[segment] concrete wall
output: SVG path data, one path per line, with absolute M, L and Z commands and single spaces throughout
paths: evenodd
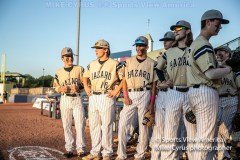
M 40 95 L 44 95 L 48 93 L 50 90 L 50 92 L 54 92 L 54 89 L 53 88 L 45 87 L 41 87 L 37 88 L 15 88 L 11 90 L 11 93 L 9 98 L 9 102 L 17 103 L 21 103 L 32 102 L 32 100 L 36 97 Z

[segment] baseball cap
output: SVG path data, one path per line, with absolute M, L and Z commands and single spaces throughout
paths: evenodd
M 61 52 L 61 56 L 69 55 L 73 56 L 73 52 L 71 48 L 67 47 L 66 47 L 64 48 L 63 48 Z
M 98 40 L 95 44 L 95 45 L 90 48 L 108 48 L 106 49 L 110 48 L 110 46 L 108 42 L 106 40 L 102 39 L 100 40 Z
M 177 22 L 176 25 L 173 25 L 169 28 L 173 31 L 175 27 L 185 27 L 189 29 L 191 29 L 191 27 L 190 23 L 184 20 L 181 20 Z
M 215 52 L 219 51 L 217 50 L 222 50 L 227 52 L 231 54 L 232 52 L 232 50 L 227 46 L 221 46 L 214 49 Z
M 229 20 L 223 19 L 223 16 L 221 12 L 217 10 L 211 9 L 213 10 L 209 10 L 204 13 L 201 18 L 201 22 L 202 21 L 210 19 L 216 19 L 220 20 L 222 24 L 228 24 L 229 22 Z
M 171 31 L 169 31 L 165 33 L 163 39 L 162 37 L 159 41 L 173 40 L 175 40 L 175 34 Z
M 136 45 L 146 45 L 147 47 L 148 43 L 148 39 L 147 38 L 143 36 L 139 36 L 135 41 L 135 44 L 134 42 L 133 46 Z

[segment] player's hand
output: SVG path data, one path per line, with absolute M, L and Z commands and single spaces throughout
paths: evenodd
M 90 96 L 91 94 L 91 88 L 89 86 L 85 86 L 84 88 L 87 95 Z
M 125 105 L 131 105 L 132 104 L 132 100 L 128 97 L 124 97 L 123 101 Z
M 165 82 L 167 81 L 163 81 L 163 82 L 159 84 L 159 87 L 163 89 L 168 88 L 170 86 Z
M 78 91 L 78 86 L 77 85 L 73 85 L 70 87 L 71 91 L 69 92 L 73 93 L 77 93 Z
M 229 66 L 227 64 L 226 66 L 224 62 L 223 64 L 219 64 L 218 67 L 219 68 L 225 68 L 229 69 L 229 72 L 233 71 L 231 70 L 233 69 Z
M 238 108 L 236 113 L 240 113 L 240 102 L 238 102 L 237 108 Z
M 112 90 L 108 92 L 107 97 L 112 98 L 114 98 L 118 93 L 118 91 L 116 90 Z
M 69 91 L 69 87 L 67 86 L 62 86 L 60 89 L 61 93 L 67 93 Z
M 173 86 L 173 82 L 171 80 L 167 80 L 166 83 L 169 87 Z

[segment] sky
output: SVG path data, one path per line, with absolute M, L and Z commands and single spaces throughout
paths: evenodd
M 154 50 L 162 48 L 163 44 L 159 40 L 170 27 L 180 20 L 185 20 L 191 23 L 194 38 L 200 34 L 200 20 L 203 13 L 210 9 L 216 9 L 221 11 L 224 18 L 230 20 L 229 24 L 223 25 L 219 35 L 211 38 L 210 41 L 214 47 L 216 47 L 240 36 L 240 18 L 239 13 L 240 1 L 238 0 L 179 0 L 97 0 L 81 0 L 80 36 L 79 49 L 79 65 L 86 67 L 90 62 L 96 58 L 94 49 L 91 48 L 98 39 L 105 39 L 110 43 L 111 53 L 130 50 L 134 53 L 135 49 L 132 45 L 138 36 L 150 33 L 154 41 L 153 48 Z M 36 78 L 43 75 L 43 67 L 44 69 L 44 74 L 54 76 L 56 70 L 63 66 L 60 54 L 63 47 L 71 47 L 75 52 L 76 48 L 77 26 L 77 0 L 0 0 L 0 54 L 6 53 L 6 66 L 8 71 L 24 74 L 30 74 Z M 149 26 L 147 22 L 150 18 Z

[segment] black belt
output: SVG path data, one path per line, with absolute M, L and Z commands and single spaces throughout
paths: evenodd
M 152 89 L 150 88 L 136 88 L 134 89 L 128 89 L 128 92 L 139 91 L 144 91 Z
M 97 95 L 106 94 L 107 92 L 108 91 L 98 92 L 93 91 L 92 94 Z
M 184 88 L 177 87 L 173 88 L 175 87 L 170 87 L 170 89 L 175 89 L 176 91 L 183 92 L 188 92 L 189 88 L 188 87 Z
M 159 88 L 158 91 L 160 91 L 167 92 L 168 90 L 168 88 Z
M 200 84 L 196 84 L 198 85 L 193 85 L 193 88 L 199 88 L 200 86 Z M 211 86 L 207 86 L 210 87 L 216 90 L 217 88 Z
M 222 94 L 224 95 L 219 95 L 219 97 L 235 97 L 237 95 L 226 94 Z
M 80 95 L 78 94 L 70 94 L 68 93 L 64 95 L 67 95 L 65 96 L 76 97 Z

